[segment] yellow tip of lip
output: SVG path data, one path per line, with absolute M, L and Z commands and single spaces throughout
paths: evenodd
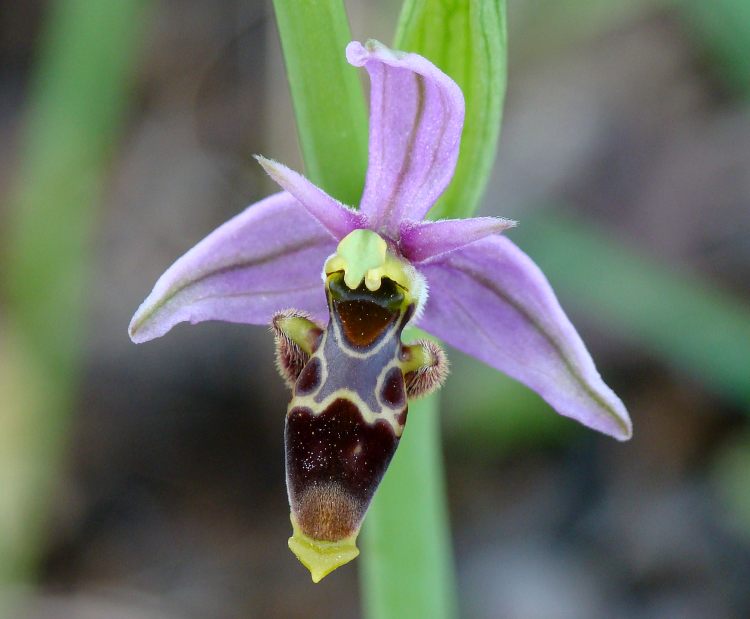
M 304 534 L 299 528 L 292 516 L 293 536 L 289 538 L 288 543 L 290 549 L 304 566 L 310 571 L 313 582 L 317 583 L 334 570 L 356 558 L 360 554 L 356 544 L 357 533 L 338 541 L 329 541 L 315 540 Z

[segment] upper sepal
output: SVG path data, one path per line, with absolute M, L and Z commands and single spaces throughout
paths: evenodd
M 371 87 L 369 142 L 369 164 L 361 209 L 371 222 L 373 229 L 382 231 L 393 238 L 397 235 L 399 223 L 404 219 L 421 220 L 450 182 L 455 169 L 464 117 L 464 100 L 460 89 L 455 82 L 422 56 L 392 50 L 377 41 L 369 41 L 364 45 L 354 41 L 347 46 L 347 58 L 352 65 L 365 67 L 370 75 Z
M 218 320 L 254 324 L 268 324 L 275 313 L 291 306 L 307 312 L 313 317 L 324 322 L 327 317 L 326 302 L 320 274 L 321 266 L 336 247 L 334 239 L 290 194 L 283 192 L 269 197 L 251 206 L 215 230 L 175 262 L 159 279 L 150 294 L 137 310 L 129 326 L 130 337 L 136 344 L 162 336 L 179 322 L 187 321 L 194 324 L 206 320 Z

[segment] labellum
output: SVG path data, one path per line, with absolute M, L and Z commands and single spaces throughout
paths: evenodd
M 303 313 L 292 310 L 277 314 L 273 319 L 279 370 L 294 392 L 286 417 L 285 436 L 286 470 L 293 534 L 289 541 L 290 548 L 310 571 L 315 582 L 358 555 L 356 539 L 368 507 L 399 443 L 407 420 L 408 399 L 424 395 L 438 388 L 448 373 L 444 352 L 434 342 L 420 341 L 410 345 L 401 344 L 401 334 L 418 309 L 424 288 L 417 274 L 398 258 L 381 237 L 369 230 L 356 230 L 341 241 L 336 254 L 326 262 L 325 284 L 330 320 L 324 330 Z

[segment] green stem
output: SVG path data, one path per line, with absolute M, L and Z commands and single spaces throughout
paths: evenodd
M 28 578 L 33 572 L 42 539 L 49 498 L 58 475 L 81 362 L 84 338 L 90 241 L 95 208 L 107 170 L 107 162 L 130 94 L 128 88 L 142 28 L 143 0 L 100 1 L 62 0 L 51 5 L 33 86 L 17 190 L 11 200 L 3 289 L 6 299 L 8 327 L 0 344 L 0 551 L 0 583 Z
M 408 422 L 401 443 L 370 508 L 364 527 L 364 549 L 362 555 L 362 579 L 366 618 L 371 619 L 423 618 L 446 619 L 457 616 L 452 554 L 446 504 L 441 450 L 439 404 L 437 395 L 410 404 Z

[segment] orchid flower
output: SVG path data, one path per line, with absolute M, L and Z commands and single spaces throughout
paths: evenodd
M 447 376 L 447 362 L 441 347 L 428 340 L 402 344 L 402 330 L 411 323 L 529 386 L 559 413 L 622 441 L 631 437 L 631 424 L 624 405 L 600 377 L 591 358 L 537 265 L 500 232 L 514 225 L 510 220 L 489 217 L 434 221 L 423 220 L 454 175 L 464 117 L 464 100 L 458 85 L 423 57 L 389 49 L 376 41 L 349 43 L 346 52 L 350 64 L 367 69 L 371 81 L 369 161 L 365 188 L 358 211 L 347 207 L 283 164 L 260 157 L 256 158 L 283 191 L 254 204 L 207 236 L 166 270 L 132 319 L 129 330 L 133 342 L 143 342 L 163 335 L 177 323 L 213 320 L 271 325 L 276 337 L 278 368 L 294 393 L 286 416 L 285 438 L 287 482 L 293 532 L 288 544 L 316 580 L 357 556 L 356 537 L 374 493 L 394 453 L 405 426 L 408 400 L 436 390 Z

